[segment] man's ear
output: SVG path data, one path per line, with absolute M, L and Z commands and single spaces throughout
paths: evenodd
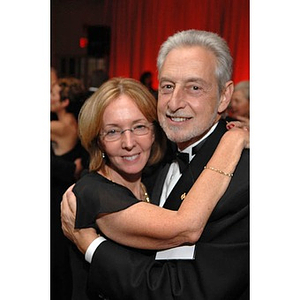
M 234 90 L 234 86 L 233 81 L 228 81 L 227 83 L 226 81 L 225 87 L 222 92 L 220 99 L 220 101 L 218 109 L 218 113 L 222 114 L 225 111 L 229 104 L 231 100 L 232 95 Z

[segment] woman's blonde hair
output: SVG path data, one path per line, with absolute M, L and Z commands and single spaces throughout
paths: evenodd
M 121 95 L 126 95 L 132 99 L 149 122 L 154 124 L 153 129 L 154 127 L 155 140 L 152 146 L 150 157 L 148 162 L 148 166 L 158 163 L 163 157 L 166 147 L 166 141 L 165 136 L 157 121 L 156 99 L 152 95 L 145 86 L 136 80 L 128 78 L 113 78 L 101 85 L 101 86 L 84 104 L 79 115 L 79 134 L 82 144 L 90 154 L 90 171 L 97 171 L 103 168 L 105 164 L 105 160 L 103 158 L 103 150 L 100 141 L 100 134 L 103 124 L 103 115 L 105 110 L 109 104 Z

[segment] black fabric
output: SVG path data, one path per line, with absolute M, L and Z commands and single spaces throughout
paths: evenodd
M 189 163 L 189 154 L 187 153 L 177 151 L 176 154 L 176 159 L 179 165 L 180 173 L 182 173 Z
M 51 189 L 50 196 L 51 194 L 50 213 L 51 218 L 50 235 L 50 243 L 51 287 L 51 299 L 59 299 L 70 300 L 72 291 L 72 277 L 70 263 L 69 248 L 72 243 L 64 236 L 61 228 L 60 209 L 60 205 L 63 194 L 67 189 L 71 185 L 76 181 L 74 174 L 75 170 L 75 166 L 74 162 L 77 158 L 81 158 L 83 166 L 87 168 L 88 160 L 88 154 L 79 141 L 74 148 L 65 154 L 59 156 L 55 155 L 51 147 Z
M 73 191 L 77 199 L 77 206 L 75 228 L 83 228 L 94 227 L 97 215 L 100 213 L 110 213 L 119 211 L 139 202 L 140 202 L 133 194 L 130 190 L 123 186 L 113 182 L 107 179 L 98 173 L 92 172 L 82 177 L 82 178 L 78 181 L 73 189 Z
M 77 208 L 75 224 L 75 228 L 84 228 L 93 227 L 98 229 L 95 223 L 97 215 L 100 213 L 112 213 L 126 208 L 134 204 L 139 202 L 132 193 L 132 192 L 123 186 L 112 182 L 96 172 L 91 172 L 83 176 L 76 184 L 73 189 L 73 191 L 77 199 Z M 71 265 L 73 278 L 73 287 L 72 300 L 87 300 L 91 299 L 87 293 L 87 283 L 89 264 L 85 261 L 84 257 L 74 245 L 70 250 Z

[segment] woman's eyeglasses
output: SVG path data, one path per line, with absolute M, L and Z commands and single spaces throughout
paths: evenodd
M 150 127 L 154 125 L 151 123 L 146 125 L 144 124 L 138 124 L 134 126 L 131 128 L 125 129 L 123 130 L 119 128 L 112 128 L 106 131 L 102 131 L 104 132 L 99 135 L 106 141 L 115 141 L 119 140 L 124 132 L 128 131 L 132 132 L 135 136 L 140 136 L 147 135 L 150 131 Z

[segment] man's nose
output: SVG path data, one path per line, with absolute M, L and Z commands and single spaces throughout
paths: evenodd
M 175 86 L 173 93 L 172 93 L 168 103 L 168 106 L 171 111 L 175 111 L 181 108 L 184 108 L 185 106 L 185 99 L 184 101 L 185 95 L 184 88 L 180 86 Z

